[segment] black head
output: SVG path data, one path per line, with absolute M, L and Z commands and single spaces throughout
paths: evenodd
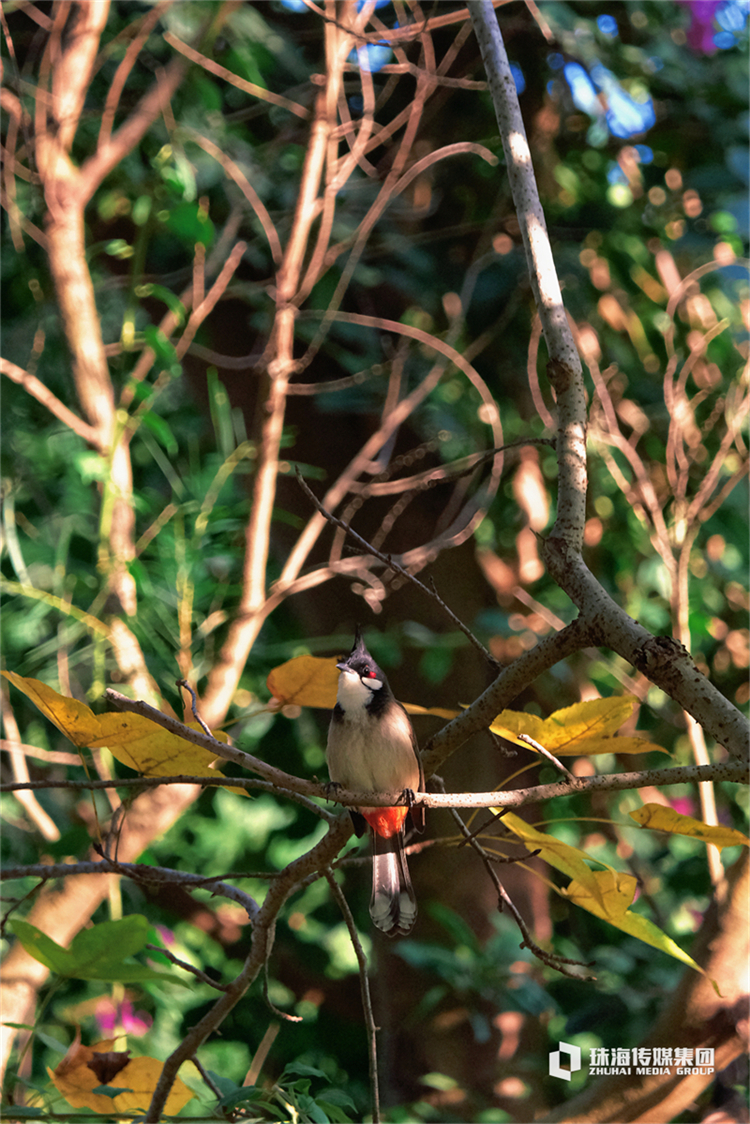
M 387 679 L 366 648 L 360 628 L 357 626 L 354 645 L 348 657 L 336 665 L 340 672 L 338 697 L 339 705 L 348 710 L 358 705 L 363 706 L 370 712 L 377 712 L 392 696 Z

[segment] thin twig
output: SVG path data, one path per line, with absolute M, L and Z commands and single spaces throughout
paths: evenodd
M 542 962 L 570 978 L 580 980 L 594 980 L 594 976 L 587 976 L 570 970 L 571 967 L 587 967 L 584 962 L 559 956 L 542 949 L 533 939 L 523 918 L 502 884 L 492 862 L 492 858 L 481 845 L 476 837 L 475 833 L 471 833 L 464 823 L 462 819 L 454 807 L 451 811 L 452 816 L 465 840 L 479 856 L 496 889 L 498 896 L 498 908 L 501 912 L 504 906 L 510 911 L 520 930 L 523 938 L 520 948 L 527 948 Z
M 166 957 L 170 962 L 188 972 L 201 982 L 205 983 L 212 988 L 219 991 L 226 991 L 228 986 L 219 983 L 212 979 L 205 973 L 191 964 L 179 958 L 162 946 L 148 943 L 144 946 L 147 950 L 156 952 Z
M 347 926 L 351 942 L 357 958 L 361 997 L 367 1033 L 369 1071 L 373 1105 L 372 1119 L 374 1124 L 380 1124 L 380 1102 L 378 1073 L 376 1028 L 369 985 L 367 959 L 361 944 L 354 920 L 345 897 L 331 867 L 327 867 L 324 873 Z
M 192 713 L 195 720 L 209 737 L 213 737 L 212 733 L 210 729 L 203 720 L 199 714 L 197 708 L 197 697 L 195 691 L 187 680 L 180 678 L 175 681 L 177 686 L 186 689 L 190 694 L 192 702 Z
M 391 555 L 381 552 L 351 528 L 351 526 L 325 509 L 304 480 L 298 468 L 296 474 L 299 485 L 319 512 L 328 522 L 342 530 L 358 544 L 366 553 L 370 554 L 385 564 L 389 568 L 415 585 L 432 600 L 436 601 L 449 617 L 454 625 L 459 628 L 494 670 L 498 670 L 502 666 L 489 652 L 465 624 L 456 615 L 439 596 L 434 589 L 428 587 L 415 576 L 394 560 Z
M 519 740 L 523 741 L 528 744 L 541 754 L 568 777 L 571 782 L 575 783 L 576 778 L 553 754 L 527 734 L 522 733 L 517 735 Z
M 185 43 L 170 31 L 164 31 L 163 38 L 169 45 L 192 62 L 248 94 L 270 104 L 286 109 L 297 117 L 308 119 L 310 115 L 309 109 L 296 103 L 285 97 L 244 79 Z
M 190 1060 L 196 1068 L 204 1082 L 219 1102 L 222 1097 L 222 1092 L 212 1079 L 210 1073 L 204 1068 L 196 1054 Z

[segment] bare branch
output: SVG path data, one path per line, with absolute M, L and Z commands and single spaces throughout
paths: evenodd
M 438 595 L 436 589 L 427 587 L 413 574 L 393 560 L 392 556 L 379 551 L 359 535 L 346 523 L 334 516 L 324 508 L 307 485 L 298 470 L 297 475 L 298 482 L 305 493 L 320 513 L 333 525 L 341 529 L 367 552 L 380 560 L 387 567 L 411 582 L 429 597 L 437 602 L 446 613 L 451 621 L 466 635 L 469 641 L 493 668 L 497 668 L 499 664 L 484 647 L 471 631 Z
M 166 31 L 163 37 L 166 42 L 192 62 L 249 94 L 259 99 L 288 110 L 296 116 L 306 120 L 310 117 L 309 109 L 296 103 L 285 97 L 275 94 L 264 87 L 259 86 L 240 77 L 193 48 L 179 39 L 171 31 Z
M 105 452 L 105 447 L 101 444 L 102 436 L 98 428 L 87 423 L 80 418 L 61 402 L 48 387 L 32 374 L 26 371 L 4 358 L 0 358 L 0 371 L 19 385 L 44 406 L 65 425 L 100 452 Z
M 361 997 L 368 1043 L 368 1059 L 373 1108 L 372 1114 L 373 1124 L 380 1122 L 380 1105 L 376 1028 L 369 985 L 367 959 L 360 941 L 355 922 L 340 886 L 336 880 L 333 870 L 329 868 L 324 872 L 334 899 L 338 905 L 347 926 L 351 942 L 357 958 Z
M 585 439 L 586 405 L 581 366 L 567 318 L 551 249 L 514 81 L 491 0 L 473 0 L 469 7 L 488 78 L 505 154 L 507 171 L 524 244 L 531 282 L 550 357 L 548 372 L 557 395 L 558 451 L 558 513 L 551 535 L 565 540 L 572 549 L 581 550 L 583 539 L 587 480 Z
M 242 170 L 221 148 L 208 138 L 191 128 L 186 130 L 186 135 L 206 152 L 217 160 L 226 173 L 231 177 L 240 189 L 253 210 L 267 239 L 274 263 L 278 268 L 281 264 L 283 252 L 275 226 L 264 204 Z

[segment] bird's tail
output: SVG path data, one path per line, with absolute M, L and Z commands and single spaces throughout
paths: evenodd
M 402 830 L 387 838 L 371 831 L 373 850 L 373 882 L 370 906 L 370 916 L 375 926 L 390 936 L 406 936 L 413 928 L 417 915 L 417 904 L 408 869 L 404 848 L 404 836 Z

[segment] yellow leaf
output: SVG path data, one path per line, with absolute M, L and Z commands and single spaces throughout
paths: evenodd
M 750 838 L 737 830 L 721 826 L 710 825 L 657 803 L 648 803 L 629 814 L 640 826 L 648 829 L 689 836 L 707 843 L 713 844 L 719 848 L 738 845 L 750 846 Z
M 163 729 L 144 717 L 136 714 L 103 714 L 100 735 L 91 745 L 91 749 L 106 746 L 117 760 L 145 776 L 166 776 L 178 774 L 205 775 L 207 770 L 212 768 L 217 756 L 209 750 L 193 744 Z
M 718 986 L 693 959 L 670 938 L 646 917 L 630 911 L 637 881 L 632 875 L 606 870 L 592 872 L 598 884 L 599 893 L 593 897 L 587 889 L 573 880 L 562 892 L 571 901 L 632 936 L 683 962 L 702 974 L 711 982 L 716 992 L 720 994 Z
M 130 1060 L 105 1083 L 89 1066 L 95 1054 L 110 1054 L 113 1043 L 110 1039 L 86 1048 L 76 1043 L 56 1071 L 47 1069 L 54 1086 L 74 1108 L 88 1108 L 109 1118 L 118 1113 L 142 1111 L 147 1108 L 163 1068 L 163 1063 L 154 1058 L 143 1057 Z M 166 1101 L 164 1112 L 170 1115 L 177 1114 L 194 1095 L 178 1076 Z M 125 1090 L 113 1097 L 93 1091 L 104 1084 Z
M 601 738 L 613 735 L 632 714 L 639 701 L 634 696 L 624 695 L 609 698 L 593 699 L 578 703 L 555 712 L 544 721 L 542 737 L 537 739 L 542 744 L 553 752 L 560 753 L 564 747 L 591 737 Z
M 508 710 L 503 710 L 493 722 L 490 728 L 492 732 L 529 750 L 529 744 L 519 740 L 518 735 L 525 734 L 541 744 L 541 735 L 544 721 L 536 715 Z
M 562 893 L 572 901 L 603 919 L 618 926 L 632 903 L 637 885 L 636 877 L 628 873 L 607 869 L 605 870 L 590 870 L 585 885 L 575 879 L 570 882 L 567 888 L 563 888 Z M 592 883 L 597 891 L 592 894 Z
M 144 716 L 126 713 L 112 712 L 97 716 L 84 703 L 61 695 L 40 681 L 4 671 L 3 675 L 29 698 L 62 733 L 79 748 L 108 748 L 116 759 L 130 768 L 147 776 L 165 776 L 179 774 L 204 775 L 216 760 L 215 754 L 164 730 Z M 227 735 L 217 730 L 213 735 L 223 741 L 228 741 Z
M 295 705 L 331 709 L 335 706 L 338 680 L 337 661 L 336 657 L 322 658 L 305 655 L 290 660 L 272 670 L 267 677 L 267 686 L 272 695 L 283 705 Z
M 506 813 L 502 822 L 521 839 L 529 851 L 538 850 L 542 858 L 552 866 L 573 878 L 566 889 L 558 889 L 558 893 L 612 925 L 706 974 L 677 944 L 648 919 L 630 911 L 637 883 L 635 876 L 608 868 L 604 870 L 592 870 L 588 865 L 585 852 L 561 842 L 552 836 L 537 830 L 512 813 Z M 720 991 L 715 981 L 707 976 L 718 995 Z
M 539 831 L 514 814 L 506 812 L 502 822 L 522 840 L 529 851 L 539 851 L 540 855 L 549 865 L 581 883 L 594 897 L 601 898 L 601 891 L 586 860 L 587 856 L 584 852 L 557 839 L 553 836 Z M 603 899 L 601 904 L 604 909 Z
M 590 700 L 556 711 L 545 719 L 532 714 L 503 710 L 489 727 L 496 734 L 527 749 L 533 748 L 518 737 L 524 733 L 556 756 L 590 756 L 606 753 L 621 753 L 626 754 L 656 752 L 667 753 L 663 748 L 636 736 L 614 737 L 615 731 L 630 717 L 637 702 L 635 696 L 625 696 Z
M 88 747 L 92 738 L 96 738 L 99 728 L 99 720 L 87 706 L 77 700 L 61 696 L 46 684 L 36 679 L 22 677 L 12 672 L 4 671 L 0 673 L 28 697 L 37 707 L 77 748 Z
M 605 753 L 628 754 L 661 753 L 669 755 L 669 751 L 663 747 L 638 736 L 611 736 L 588 738 L 567 748 L 557 749 L 559 756 L 576 755 L 588 756 Z
M 426 708 L 417 704 L 405 703 L 401 703 L 408 714 L 431 715 L 450 720 L 458 716 L 462 711 L 435 707 L 431 708 Z

